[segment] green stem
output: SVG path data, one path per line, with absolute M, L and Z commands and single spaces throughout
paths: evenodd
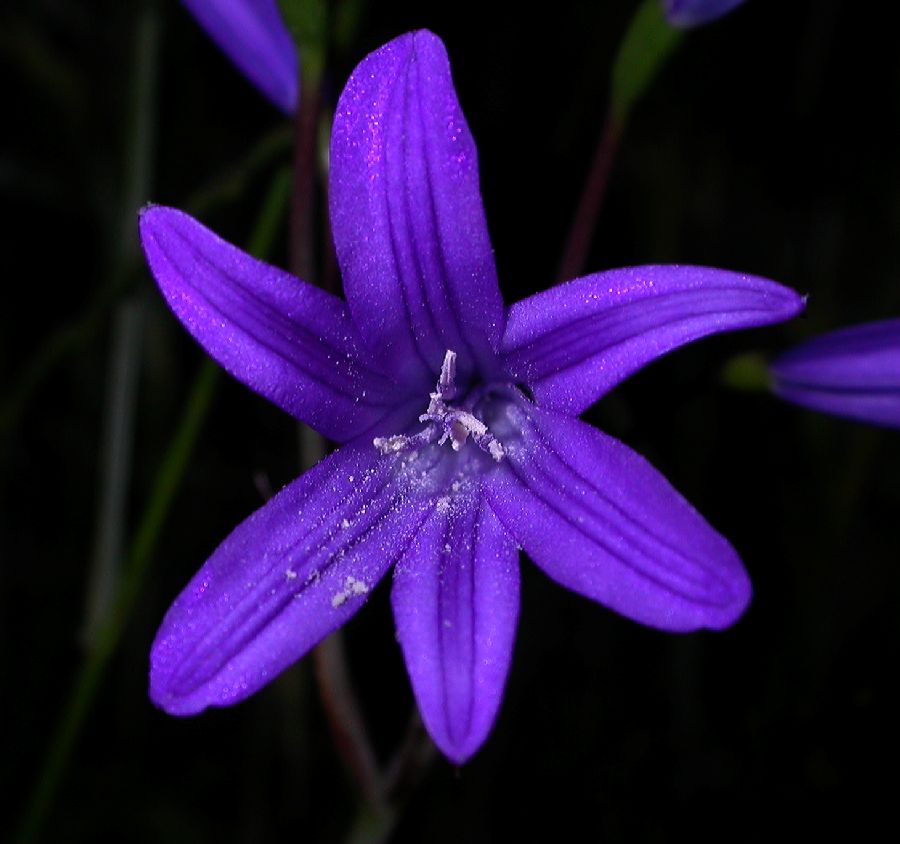
M 193 216 L 205 216 L 220 206 L 237 201 L 244 196 L 251 181 L 274 161 L 279 159 L 290 150 L 293 134 L 290 125 L 280 125 L 276 129 L 263 136 L 238 160 L 213 177 L 208 183 L 193 192 L 186 201 L 184 207 Z
M 87 581 L 86 607 L 83 640 L 88 649 L 94 646 L 97 633 L 110 613 L 117 589 L 125 539 L 127 502 L 131 476 L 138 383 L 142 348 L 143 318 L 143 296 L 138 292 L 119 304 L 114 317 L 109 349 L 107 385 L 100 459 L 100 490 L 93 553 Z
M 557 275 L 558 283 L 582 274 L 593 237 L 619 144 L 633 109 L 649 88 L 670 56 L 678 46 L 682 36 L 680 31 L 670 26 L 665 19 L 659 0 L 642 0 L 623 37 L 612 66 L 608 113 L 597 143 L 590 170 L 572 221 Z
M 84 641 L 89 649 L 95 645 L 97 636 L 113 607 L 123 558 L 127 504 L 131 476 L 136 406 L 142 349 L 144 292 L 139 290 L 117 305 L 109 347 L 108 377 L 102 439 L 100 445 L 100 490 L 93 552 L 88 576 Z M 139 257 L 134 221 L 139 207 L 150 188 L 155 143 L 160 21 L 155 0 L 141 4 L 137 17 L 133 43 L 134 69 L 131 96 L 132 110 L 125 158 L 124 190 L 117 212 L 123 228 L 115 244 L 112 268 L 112 287 L 122 286 Z
M 146 509 L 132 543 L 113 610 L 95 635 L 95 643 L 81 669 L 57 726 L 39 779 L 16 837 L 17 842 L 29 842 L 37 839 L 70 759 L 73 750 L 96 695 L 105 670 L 121 639 L 131 609 L 139 592 L 162 526 L 170 509 L 210 405 L 218 373 L 216 366 L 210 361 L 205 361 L 195 381 L 187 407 L 159 471 Z
M 291 187 L 291 174 L 287 168 L 282 168 L 276 174 L 271 184 L 264 203 L 259 215 L 253 232 L 248 242 L 248 251 L 257 258 L 263 259 L 272 252 L 281 225 L 289 202 Z
M 57 725 L 37 784 L 26 809 L 15 840 L 23 844 L 37 839 L 61 782 L 107 667 L 123 636 L 132 609 L 139 595 L 161 531 L 173 504 L 212 401 L 219 370 L 211 360 L 205 360 L 190 392 L 187 406 L 157 473 L 146 507 L 131 544 L 113 610 L 97 633 L 95 646 L 88 655 L 77 677 Z M 290 188 L 290 176 L 286 170 L 278 173 L 272 185 L 250 241 L 249 251 L 261 258 L 270 251 L 287 207 Z

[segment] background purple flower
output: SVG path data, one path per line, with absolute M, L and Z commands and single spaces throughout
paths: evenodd
M 691 27 L 707 23 L 726 14 L 742 4 L 746 0 L 662 0 L 666 16 L 669 21 L 673 26 L 684 27 Z
M 181 0 L 216 43 L 246 77 L 269 99 L 286 114 L 293 112 L 297 104 L 299 89 L 299 73 L 297 52 L 292 38 L 284 23 L 276 0 Z
M 803 302 L 794 292 L 764 279 L 703 267 L 647 266 L 590 275 L 503 308 L 479 188 L 476 148 L 456 98 L 443 44 L 425 30 L 400 37 L 369 56 L 353 71 L 336 109 L 331 149 L 331 221 L 347 302 L 241 253 L 182 212 L 156 206 L 142 213 L 141 238 L 151 268 L 171 308 L 213 357 L 248 385 L 343 446 L 285 489 L 231 533 L 178 598 L 162 623 L 151 657 L 151 694 L 156 704 L 177 715 L 234 703 L 255 692 L 356 612 L 393 564 L 392 600 L 398 635 L 423 721 L 447 757 L 462 763 L 483 743 L 497 714 L 509 668 L 519 605 L 518 545 L 553 579 L 639 622 L 672 631 L 727 627 L 742 613 L 750 597 L 749 580 L 735 551 L 643 458 L 575 417 L 631 373 L 673 348 L 708 334 L 780 321 L 798 314 Z
M 808 408 L 884 426 L 900 427 L 900 318 L 863 324 L 834 331 L 811 339 L 786 352 L 771 364 L 774 391 L 782 398 Z

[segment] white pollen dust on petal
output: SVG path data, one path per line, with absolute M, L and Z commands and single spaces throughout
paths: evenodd
M 348 575 L 344 581 L 343 588 L 332 597 L 331 603 L 333 608 L 338 608 L 344 604 L 351 597 L 363 595 L 369 592 L 369 588 L 366 583 L 352 576 Z
M 386 437 L 374 437 L 373 444 L 378 451 L 385 455 L 399 452 L 404 450 L 410 439 L 403 434 Z

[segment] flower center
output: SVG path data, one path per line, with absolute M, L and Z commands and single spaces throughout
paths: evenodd
M 384 455 L 415 449 L 437 441 L 438 446 L 449 442 L 453 450 L 458 452 L 470 436 L 477 445 L 497 462 L 501 461 L 506 453 L 504 447 L 491 433 L 486 424 L 473 413 L 474 401 L 455 406 L 449 402 L 458 395 L 455 382 L 457 353 L 447 349 L 435 391 L 429 394 L 430 401 L 427 410 L 419 416 L 419 421 L 428 424 L 420 433 L 410 436 L 401 434 L 388 437 L 376 437 L 373 441 L 374 446 Z

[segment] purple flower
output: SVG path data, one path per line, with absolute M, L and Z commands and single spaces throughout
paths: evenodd
M 296 106 L 299 92 L 297 52 L 292 38 L 284 23 L 276 0 L 181 0 L 212 38 L 246 77 L 270 100 L 285 113 L 291 114 Z
M 680 28 L 687 28 L 707 23 L 726 14 L 744 2 L 744 0 L 663 0 L 664 11 L 670 24 Z
M 568 283 L 503 308 L 480 192 L 475 146 L 458 103 L 444 46 L 436 35 L 423 31 L 401 36 L 369 56 L 355 69 L 337 105 L 331 147 L 330 212 L 347 302 L 242 253 L 178 210 L 151 206 L 141 215 L 141 239 L 150 266 L 171 308 L 209 353 L 242 381 L 341 447 L 275 496 L 224 541 L 170 608 L 152 648 L 150 684 L 154 703 L 179 716 L 237 702 L 254 693 L 354 614 L 392 566 L 392 601 L 398 636 L 424 722 L 440 749 L 456 763 L 469 758 L 485 740 L 497 713 L 511 658 L 519 605 L 519 546 L 554 580 L 634 620 L 672 632 L 725 627 L 740 617 L 751 595 L 749 580 L 735 551 L 645 460 L 616 440 L 578 420 L 577 415 L 636 370 L 666 352 L 708 334 L 785 320 L 802 310 L 801 297 L 771 281 L 714 269 L 682 266 L 649 266 L 598 273 Z
M 845 328 L 816 337 L 789 350 L 772 364 L 773 390 L 782 398 L 812 409 L 888 427 L 900 427 L 900 318 Z

